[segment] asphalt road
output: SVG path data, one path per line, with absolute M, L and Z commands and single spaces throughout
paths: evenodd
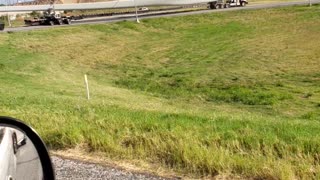
M 263 4 L 249 5 L 245 7 L 235 7 L 226 9 L 222 9 L 210 10 L 209 9 L 196 11 L 184 12 L 166 11 L 147 13 L 141 14 L 139 15 L 139 19 L 146 19 L 162 17 L 169 17 L 180 16 L 200 14 L 209 13 L 213 13 L 229 11 L 248 10 L 259 9 L 272 8 L 276 8 L 289 6 L 302 5 L 306 5 L 310 2 L 306 1 L 297 1 L 295 2 L 289 2 L 273 3 Z M 109 23 L 123 21 L 125 20 L 130 21 L 136 21 L 134 13 L 129 15 L 122 15 L 107 17 L 94 18 L 90 18 L 72 22 L 72 25 L 94 24 Z M 26 31 L 42 29 L 49 28 L 62 27 L 60 26 L 30 26 L 26 27 L 8 28 L 1 32 L 11 32 Z M 312 4 L 319 4 L 320 0 L 311 0 Z M 68 25 L 61 25 L 64 26 L 70 26 Z

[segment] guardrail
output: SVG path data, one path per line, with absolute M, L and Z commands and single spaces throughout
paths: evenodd
M 208 3 L 208 2 L 217 1 L 215 0 L 116 0 L 118 1 L 100 2 L 92 3 L 70 4 L 64 4 L 46 5 L 42 5 L 20 6 L 6 6 L 0 7 L 0 12 L 13 12 L 34 11 L 44 11 L 50 9 L 48 8 L 53 8 L 56 10 L 82 10 L 103 9 L 128 8 L 129 8 L 137 6 L 179 6 L 191 4 Z

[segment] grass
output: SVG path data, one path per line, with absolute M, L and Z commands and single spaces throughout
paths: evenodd
M 80 10 L 68 11 L 64 11 L 63 15 L 70 16 L 89 15 L 99 14 L 116 13 L 133 12 L 134 10 L 134 8 L 127 8 L 123 9 L 112 9 L 92 10 Z M 283 2 L 298 1 L 296 0 L 250 0 L 249 3 L 250 4 L 263 4 L 278 3 Z M 25 25 L 24 20 L 24 18 L 17 16 L 17 19 L 10 22 L 11 23 L 11 27 L 20 27 Z M 177 8 L 180 6 L 150 6 L 152 7 L 147 7 L 151 10 L 156 10 L 168 8 Z M 4 26 L 8 27 L 8 22 L 6 16 L 2 15 L 4 16 L 0 16 L 0 22 L 4 22 L 6 25 Z M 204 7 L 200 7 L 196 8 L 190 8 L 187 10 L 192 10 L 207 9 Z M 31 15 L 31 17 L 25 19 L 33 19 L 32 18 L 37 15 Z M 181 10 L 176 10 L 179 11 Z
M 231 174 L 264 179 L 320 179 L 320 120 L 319 51 L 320 33 L 319 6 L 301 7 L 218 13 L 170 18 L 148 19 L 139 24 L 124 22 L 109 24 L 64 27 L 51 29 L 5 34 L 0 34 L 0 114 L 12 116 L 22 119 L 35 128 L 51 149 L 66 149 L 81 146 L 85 152 L 102 152 L 107 157 L 114 159 L 140 160 L 150 163 L 154 163 L 195 177 L 212 176 L 219 174 Z M 92 97 L 90 101 L 86 101 L 83 74 L 88 74 Z

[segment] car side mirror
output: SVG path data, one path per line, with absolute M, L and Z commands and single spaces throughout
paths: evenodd
M 13 118 L 0 116 L 0 179 L 3 180 L 27 179 L 42 180 L 54 180 L 55 178 L 53 166 L 48 152 L 46 146 L 36 132 L 30 127 L 21 121 Z

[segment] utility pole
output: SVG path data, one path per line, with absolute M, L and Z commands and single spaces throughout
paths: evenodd
M 6 5 L 7 15 L 7 19 L 9 27 L 13 27 L 12 26 L 10 18 L 8 8 L 8 4 L 9 6 L 8 0 L 7 0 Z
M 134 1 L 135 10 L 136 20 L 137 23 L 140 23 L 138 16 L 138 12 L 136 2 L 136 0 L 132 0 Z
M 8 22 L 9 27 L 12 27 L 11 20 L 10 19 L 9 12 L 7 12 L 7 16 Z

